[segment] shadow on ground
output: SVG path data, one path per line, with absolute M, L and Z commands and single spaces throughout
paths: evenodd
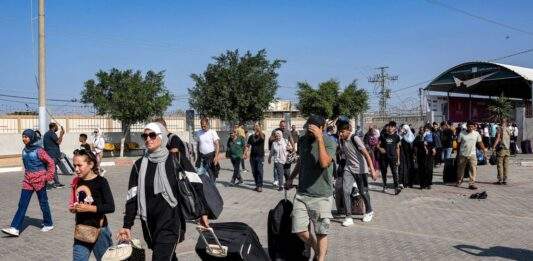
M 533 260 L 533 251 L 525 249 L 505 247 L 503 246 L 495 246 L 488 248 L 483 248 L 471 245 L 457 245 L 453 247 L 470 255 L 481 257 L 498 257 L 505 258 L 511 260 Z

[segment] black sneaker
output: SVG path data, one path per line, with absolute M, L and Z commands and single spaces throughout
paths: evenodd
M 66 186 L 65 185 L 60 183 L 56 184 L 54 184 L 54 187 L 58 188 L 62 188 Z
M 395 195 L 397 195 L 401 193 L 402 189 L 398 188 L 396 188 L 395 191 Z
M 235 184 L 238 185 L 239 185 L 243 183 L 243 180 L 241 179 Z
M 57 187 L 54 186 L 56 185 L 51 184 L 46 184 L 46 190 L 51 190 Z
M 508 182 L 504 181 L 500 184 L 505 185 L 507 185 L 507 183 Z
M 496 185 L 500 185 L 504 184 L 500 181 L 496 181 L 498 182 L 495 182 L 492 184 Z

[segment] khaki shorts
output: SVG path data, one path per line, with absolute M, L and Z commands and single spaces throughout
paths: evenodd
M 309 221 L 313 222 L 315 234 L 323 235 L 327 235 L 329 231 L 330 221 L 333 217 L 331 212 L 332 208 L 332 201 L 331 197 L 312 197 L 296 194 L 292 213 L 292 232 L 297 233 L 305 231 L 308 231 Z

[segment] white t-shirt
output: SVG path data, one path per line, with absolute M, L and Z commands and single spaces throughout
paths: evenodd
M 518 127 L 513 127 L 513 136 L 518 137 L 519 131 Z
M 201 130 L 197 131 L 196 134 L 196 138 L 199 144 L 199 152 L 203 154 L 207 154 L 215 151 L 215 146 L 214 142 L 220 139 L 216 131 L 209 129 L 207 131 Z
M 460 152 L 461 156 L 466 156 L 464 157 L 472 156 L 476 157 L 476 144 L 482 141 L 481 136 L 478 132 L 474 130 L 470 134 L 466 131 L 461 132 L 459 136 L 458 141 L 460 144 Z

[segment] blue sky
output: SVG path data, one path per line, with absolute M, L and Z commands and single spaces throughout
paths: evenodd
M 393 92 L 392 106 L 416 100 L 419 86 L 397 92 L 393 91 L 433 78 L 446 69 L 461 62 L 496 58 L 533 47 L 533 33 L 519 32 L 477 19 L 422 0 L 388 1 L 106 1 L 102 0 L 84 1 L 48 0 L 46 4 L 47 32 L 47 76 L 48 98 L 70 99 L 78 98 L 84 81 L 93 77 L 96 70 L 113 68 L 148 70 L 166 70 L 166 85 L 177 97 L 185 97 L 188 88 L 192 86 L 190 73 L 201 73 L 213 57 L 229 49 L 252 50 L 267 49 L 270 57 L 288 60 L 279 71 L 280 88 L 277 97 L 285 99 L 295 99 L 295 86 L 298 81 L 307 81 L 314 85 L 334 77 L 345 85 L 355 79 L 359 79 L 359 85 L 372 93 L 373 87 L 366 79 L 377 71 L 373 68 L 383 65 L 389 66 L 389 73 L 399 75 L 399 80 L 391 85 Z M 30 4 L 33 4 L 33 16 L 36 16 L 37 0 L 1 0 L 0 5 L 0 93 L 15 95 L 36 96 L 35 74 L 37 54 L 32 51 L 37 42 L 36 32 L 32 43 Z M 527 31 L 531 32 L 533 1 L 472 0 L 468 1 L 442 1 L 451 6 Z M 533 52 L 498 61 L 521 66 L 533 67 Z M 171 109 L 188 107 L 186 99 L 178 99 Z M 0 104 L 7 108 L 21 105 L 5 99 Z M 372 95 L 372 105 L 377 104 L 377 98 Z

